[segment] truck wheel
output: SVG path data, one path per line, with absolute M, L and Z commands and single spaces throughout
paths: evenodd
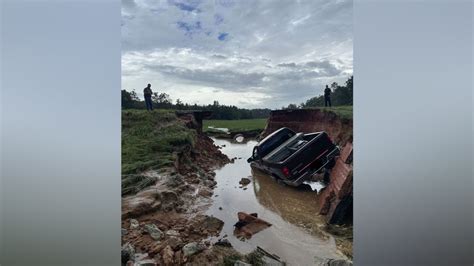
M 336 208 L 330 221 L 328 222 L 331 224 L 336 224 L 340 225 L 343 224 L 348 217 L 351 214 L 353 206 L 353 200 L 352 195 L 343 198 Z
M 325 169 L 323 181 L 325 184 L 329 184 L 330 182 L 330 171 L 327 169 Z

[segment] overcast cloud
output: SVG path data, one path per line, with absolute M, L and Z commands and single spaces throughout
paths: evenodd
M 273 1 L 199 0 L 122 0 L 122 89 L 130 90 L 135 89 L 140 96 L 147 83 L 151 83 L 153 91 L 169 93 L 172 99 L 189 103 L 207 104 L 217 100 L 222 104 L 230 104 L 247 108 L 279 108 L 290 103 L 300 103 L 314 96 L 322 93 L 323 85 L 334 82 L 343 83 L 353 72 L 352 1 L 342 0 Z

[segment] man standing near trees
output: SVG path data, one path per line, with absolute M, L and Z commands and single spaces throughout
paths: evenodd
M 327 84 L 326 87 L 324 91 L 324 95 L 325 107 L 331 107 L 331 90 L 328 86 Z
M 147 110 L 153 110 L 152 97 L 153 92 L 152 92 L 151 88 L 151 84 L 148 84 L 146 88 L 145 87 L 143 92 L 144 94 L 145 102 Z

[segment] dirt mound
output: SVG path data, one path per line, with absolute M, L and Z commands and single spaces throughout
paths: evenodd
M 329 111 L 317 109 L 297 109 L 295 110 L 278 110 L 272 111 L 265 129 L 261 136 L 264 137 L 277 130 L 283 127 L 287 127 L 296 132 L 302 132 L 307 133 L 321 131 L 327 132 L 331 139 L 339 145 L 343 145 L 347 142 L 352 142 L 353 134 L 353 124 L 352 119 L 343 118 L 337 115 L 336 113 Z
M 178 119 L 170 119 L 176 128 L 181 127 L 193 134 L 187 134 L 185 142 L 178 131 L 167 131 L 165 127 L 160 128 L 160 137 L 169 140 L 169 158 L 173 160 L 171 164 L 157 169 L 153 168 L 126 177 L 128 191 L 122 199 L 122 245 L 124 245 L 122 261 L 123 265 L 132 261 L 151 261 L 161 265 L 181 265 L 193 260 L 193 256 L 203 253 L 207 254 L 210 243 L 205 243 L 210 236 L 216 236 L 222 228 L 224 222 L 214 217 L 204 215 L 203 212 L 216 184 L 214 170 L 231 161 L 214 144 L 210 138 L 200 133 L 193 119 L 188 116 Z M 133 257 L 130 250 L 140 255 Z

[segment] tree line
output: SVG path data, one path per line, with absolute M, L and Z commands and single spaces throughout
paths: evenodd
M 154 108 L 161 109 L 190 110 L 204 110 L 213 112 L 211 119 L 216 119 L 231 120 L 244 119 L 267 118 L 269 116 L 271 109 L 266 108 L 252 109 L 245 109 L 230 105 L 221 105 L 218 101 L 214 101 L 213 104 L 203 105 L 183 103 L 180 99 L 173 101 L 167 93 L 153 93 L 152 98 Z M 121 90 L 122 109 L 146 109 L 144 101 L 139 98 L 135 91 Z
M 230 105 L 221 105 L 218 101 L 214 101 L 213 104 L 201 105 L 184 103 L 179 99 L 173 101 L 167 93 L 153 93 L 152 98 L 153 104 L 155 108 L 162 109 L 189 110 L 205 110 L 214 112 L 211 119 L 221 119 L 230 120 L 245 119 L 268 118 L 271 111 L 272 110 L 267 108 L 253 109 L 245 109 Z M 331 96 L 332 106 L 353 105 L 353 75 L 347 79 L 344 85 L 333 82 L 330 86 L 332 92 Z M 146 109 L 144 101 L 140 99 L 134 90 L 130 91 L 122 90 L 121 96 L 123 109 Z M 305 108 L 324 107 L 324 95 L 320 95 L 309 99 L 307 101 L 300 104 L 290 104 L 286 107 L 282 107 L 282 109 L 294 109 Z
M 335 106 L 348 105 L 353 106 L 353 76 L 350 76 L 344 85 L 340 85 L 334 81 L 330 86 L 332 92 L 331 97 L 332 105 Z M 305 108 L 320 107 L 324 107 L 324 96 L 322 93 L 321 95 L 311 98 L 304 102 L 298 105 L 296 104 L 290 104 L 286 107 L 281 108 L 284 109 L 294 109 Z

